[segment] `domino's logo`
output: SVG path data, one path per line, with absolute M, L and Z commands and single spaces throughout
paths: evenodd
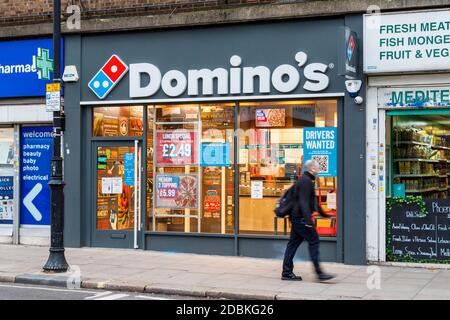
M 350 36 L 350 37 L 347 49 L 347 55 L 348 61 L 352 61 L 350 60 L 352 59 L 355 47 L 355 41 L 353 36 Z
M 91 80 L 88 85 L 90 89 L 94 92 L 99 99 L 104 99 L 114 87 L 118 84 L 122 77 L 126 74 L 128 70 L 128 66 L 116 55 L 112 55 L 108 60 L 103 66 Z

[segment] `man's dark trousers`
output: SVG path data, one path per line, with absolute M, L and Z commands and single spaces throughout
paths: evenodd
M 289 276 L 293 271 L 294 266 L 293 263 L 293 259 L 297 250 L 301 243 L 305 240 L 308 242 L 310 256 L 315 268 L 316 273 L 320 274 L 322 272 L 320 268 L 319 259 L 319 238 L 318 234 L 316 230 L 313 226 L 309 227 L 305 225 L 303 219 L 296 217 L 292 217 L 290 222 L 292 222 L 290 239 L 287 246 L 285 253 L 283 264 L 283 276 Z

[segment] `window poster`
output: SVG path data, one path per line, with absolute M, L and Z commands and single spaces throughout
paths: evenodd
M 112 179 L 111 177 L 112 193 L 115 194 L 120 194 L 123 192 L 122 183 L 122 178 L 120 177 L 113 177 Z
M 169 208 L 173 209 L 180 208 L 185 208 L 198 209 L 198 177 L 195 175 L 184 174 L 178 175 L 172 175 L 162 174 L 156 176 L 156 208 Z
M 304 159 L 304 163 L 309 160 L 316 160 L 319 164 L 319 176 L 324 177 L 337 177 L 337 127 L 325 127 L 323 128 L 304 128 L 303 133 Z
M 336 193 L 334 192 L 329 192 L 331 193 L 327 193 L 326 198 L 327 205 L 328 209 L 332 210 L 336 210 L 337 208 L 337 202 Z
M 263 181 L 251 181 L 251 198 L 254 199 L 263 199 Z
M 120 177 L 102 177 L 102 194 L 121 194 L 123 191 L 123 179 Z
M 256 128 L 257 127 L 283 127 L 285 126 L 286 118 L 285 109 L 257 109 L 255 115 Z
M 135 164 L 134 153 L 125 153 L 124 156 L 124 185 L 127 186 L 134 186 L 134 174 L 135 176 L 134 166 Z
M 112 182 L 111 178 L 103 177 L 102 180 L 102 194 L 112 194 Z
M 203 218 L 221 218 L 221 208 L 222 200 L 221 202 L 222 178 L 222 168 L 216 167 L 204 167 L 203 170 L 203 188 L 202 186 L 203 194 Z
M 230 143 L 211 142 L 206 143 L 201 143 L 201 166 L 229 166 L 231 163 L 231 154 Z
M 14 201 L 13 196 L 14 192 L 13 192 L 14 176 L 0 176 L 0 224 L 12 224 L 13 220 Z
M 182 130 L 176 130 L 172 131 L 161 131 L 157 132 L 157 143 L 156 145 L 157 165 L 191 165 L 196 164 L 196 134 L 194 131 Z

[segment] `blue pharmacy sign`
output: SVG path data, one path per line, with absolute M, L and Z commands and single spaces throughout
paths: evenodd
M 324 177 L 337 177 L 337 127 L 327 127 L 325 128 L 303 128 L 303 135 L 304 157 L 304 163 L 309 160 L 316 160 L 319 164 L 319 176 Z
M 21 224 L 32 225 L 50 225 L 50 189 L 48 185 L 51 173 L 51 163 L 53 140 L 52 127 L 23 127 L 21 131 L 21 205 L 20 220 Z
M 0 98 L 13 97 L 38 96 L 45 96 L 46 92 L 46 84 L 51 83 L 53 76 L 53 56 L 52 39 L 40 39 L 36 40 L 25 40 L 0 42 Z M 62 40 L 61 49 L 61 57 L 63 57 L 63 50 L 64 46 Z M 64 64 L 62 59 L 61 63 L 63 72 Z
M 134 153 L 125 153 L 124 156 L 124 185 L 127 186 L 134 186 Z
M 231 152 L 229 143 L 219 143 L 213 142 L 215 143 L 202 143 L 201 152 L 201 166 L 231 166 Z

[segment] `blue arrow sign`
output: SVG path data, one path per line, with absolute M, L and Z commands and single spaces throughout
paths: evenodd
M 21 205 L 20 220 L 21 224 L 34 225 L 50 225 L 50 190 L 48 184 L 50 178 L 51 168 L 51 158 L 53 142 L 52 137 L 52 127 L 24 127 L 21 130 L 21 196 L 22 201 Z

